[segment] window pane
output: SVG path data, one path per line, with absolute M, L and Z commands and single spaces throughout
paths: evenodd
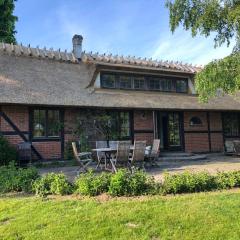
M 181 93 L 187 92 L 187 81 L 183 80 L 177 80 L 176 83 L 176 92 L 183 92 Z
M 223 125 L 224 131 L 225 136 L 238 136 L 239 132 L 239 128 L 238 115 L 235 113 L 226 113 L 225 115 L 224 113 L 223 121 L 224 127 Z
M 134 89 L 144 89 L 145 87 L 145 81 L 144 77 L 134 77 Z
M 120 115 L 120 138 L 129 137 L 130 135 L 130 127 L 129 112 L 121 112 Z
M 167 80 L 165 79 L 161 79 L 160 83 L 161 85 L 161 89 L 162 91 L 166 91 L 167 87 Z
M 132 87 L 131 77 L 129 76 L 120 76 L 119 82 L 120 88 L 129 89 L 133 88 Z
M 102 74 L 101 77 L 101 81 L 102 87 L 111 88 L 115 88 L 115 75 L 111 74 Z
M 48 110 L 48 136 L 52 137 L 55 136 L 59 136 L 60 134 L 60 124 L 59 111 L 57 110 Z
M 149 89 L 152 90 L 159 90 L 160 88 L 160 83 L 159 79 L 153 78 L 149 80 Z
M 169 113 L 169 117 L 168 124 L 169 132 L 168 134 L 169 146 L 180 146 L 180 127 L 179 114 L 177 113 Z
M 36 137 L 42 137 L 46 136 L 46 114 L 45 110 L 34 110 L 33 119 L 34 117 L 33 122 L 33 136 Z
M 173 84 L 171 79 L 167 79 L 167 91 L 172 91 L 173 89 Z

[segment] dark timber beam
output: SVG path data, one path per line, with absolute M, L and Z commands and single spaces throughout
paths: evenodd
M 20 130 L 12 121 L 4 112 L 0 111 L 0 117 L 4 117 L 3 118 L 13 129 L 17 134 L 18 135 L 22 138 L 24 142 L 28 142 L 29 141 L 26 137 Z M 43 158 L 41 155 L 31 143 L 31 147 L 33 151 L 40 160 L 44 159 Z
M 209 112 L 207 112 L 207 120 L 208 134 L 209 147 L 209 151 L 210 153 L 212 149 L 211 142 L 211 138 L 210 123 L 210 119 Z

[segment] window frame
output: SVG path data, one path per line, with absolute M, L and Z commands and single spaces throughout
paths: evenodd
M 196 116 L 192 116 L 189 121 L 189 125 L 190 127 L 201 126 L 203 125 L 202 119 L 200 117 Z M 199 119 L 199 123 L 192 123 L 191 124 L 192 120 L 194 120 L 194 119 L 198 121 Z
M 222 115 L 222 129 L 224 138 L 239 138 L 240 136 L 240 113 L 236 112 L 223 112 Z M 238 131 L 237 135 L 226 135 L 225 132 L 225 123 L 226 121 L 225 116 L 229 114 L 236 114 L 237 118 Z
M 64 127 L 61 127 L 60 131 L 58 136 L 49 136 L 48 133 L 49 129 L 48 116 L 48 112 L 51 111 L 58 111 L 59 117 L 59 123 L 62 124 L 64 123 L 64 112 L 62 109 L 58 108 L 54 108 L 38 107 L 34 107 L 29 109 L 29 129 L 30 129 L 29 133 L 29 137 L 30 141 L 52 141 L 59 141 L 63 136 L 64 132 Z M 43 136 L 34 136 L 34 111 L 37 110 L 44 110 L 45 112 L 45 135 Z
M 100 84 L 101 88 L 108 89 L 128 90 L 143 91 L 148 91 L 165 92 L 169 92 L 181 94 L 187 94 L 189 90 L 188 81 L 188 77 L 171 76 L 157 75 L 151 75 L 131 73 L 121 72 L 113 72 L 103 71 L 101 72 L 100 73 Z M 106 73 L 106 75 L 111 75 L 115 76 L 115 82 L 114 87 L 109 87 L 105 85 L 104 86 L 104 81 L 103 77 Z M 121 86 L 120 81 L 121 76 L 128 77 L 129 77 L 131 87 L 130 88 L 126 87 L 126 88 Z M 137 78 L 141 78 L 142 77 L 144 81 L 144 87 L 142 88 L 135 88 L 135 76 L 137 80 Z M 186 90 L 184 91 L 177 91 L 177 81 L 184 81 L 186 85 Z M 159 83 L 159 88 L 155 88 L 155 83 L 153 89 L 150 85 L 150 81 L 158 81 Z M 163 84 L 164 80 L 166 85 L 163 89 Z
M 132 140 L 132 135 L 133 131 L 132 126 L 132 112 L 127 110 L 108 110 L 107 113 L 108 114 L 111 116 L 111 114 L 116 114 L 117 118 L 116 127 L 117 128 L 116 131 L 120 134 L 117 136 L 118 140 Z M 129 132 L 129 136 L 125 136 L 121 137 L 121 134 L 122 126 L 120 122 L 121 117 L 121 113 L 128 113 L 129 119 L 129 124 L 128 122 L 129 126 L 128 125 Z

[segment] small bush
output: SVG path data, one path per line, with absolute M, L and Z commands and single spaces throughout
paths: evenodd
M 15 148 L 9 144 L 9 143 L 6 138 L 1 135 L 0 136 L 0 166 L 4 165 L 8 165 L 10 162 L 18 160 L 17 159 L 17 152 Z
M 155 193 L 156 188 L 157 189 L 154 185 L 153 178 L 147 177 L 146 173 L 142 171 L 136 171 L 132 173 L 124 169 L 120 169 L 116 174 L 112 176 L 109 188 L 109 194 L 113 196 L 134 196 L 143 195 L 151 193 Z
M 240 177 L 239 178 L 240 172 L 219 172 L 215 178 L 215 179 L 217 186 L 218 189 L 229 189 L 238 186 Z
M 91 171 L 87 172 L 89 173 L 82 174 L 78 177 L 75 183 L 76 189 L 76 193 L 89 196 L 95 196 L 108 191 L 110 183 L 111 175 L 112 174 L 106 173 L 101 173 L 100 175 L 96 175 Z
M 18 191 L 18 192 L 22 191 L 28 193 L 32 192 L 32 185 L 33 181 L 39 177 L 36 168 L 26 168 L 28 169 L 16 168 L 16 167 L 13 162 L 8 166 L 4 166 L 0 167 L 0 191 L 1 193 L 5 193 L 14 191 Z
M 36 180 L 33 184 L 33 189 L 36 195 L 38 195 L 42 197 L 44 197 L 50 194 L 63 195 L 71 194 L 73 191 L 73 187 L 67 180 L 64 174 L 60 173 L 61 174 L 49 173 L 44 176 Z
M 216 189 L 216 184 L 214 176 L 213 176 L 206 172 L 196 173 L 185 172 L 181 174 L 173 174 L 175 175 L 166 174 L 164 180 L 163 187 L 164 193 L 175 193 L 173 194 L 180 193 L 187 193 L 205 191 L 209 191 L 213 189 Z

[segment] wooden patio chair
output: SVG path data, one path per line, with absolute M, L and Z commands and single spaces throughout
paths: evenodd
M 120 141 L 109 141 L 109 147 L 112 149 L 117 149 L 118 143 Z M 112 153 L 111 156 L 111 157 L 115 159 L 116 157 L 116 153 Z
M 146 145 L 146 141 L 135 141 L 134 143 L 134 147 L 132 157 L 130 159 L 131 167 L 134 166 L 134 167 L 138 167 L 140 166 L 141 168 L 145 168 L 144 165 L 145 153 Z
M 85 171 L 87 171 L 87 166 L 93 161 L 92 157 L 92 153 L 90 152 L 78 152 L 76 144 L 76 142 L 72 142 L 73 153 L 76 160 L 80 165 L 80 168 L 76 171 L 79 172 L 80 172 L 81 168 L 82 169 Z
M 118 143 L 120 141 L 109 141 L 109 147 L 113 149 L 117 149 Z
M 234 145 L 233 140 L 225 140 L 224 146 L 225 152 L 224 151 L 225 155 L 234 155 L 235 153 Z
M 98 151 L 97 152 L 97 157 L 98 163 L 96 169 L 100 166 L 101 166 L 101 165 L 103 161 L 106 169 L 106 156 L 104 152 Z M 96 141 L 96 147 L 97 149 L 102 148 L 106 148 L 108 147 L 107 142 L 108 141 Z
M 130 146 L 131 145 L 130 141 L 119 141 L 117 145 L 117 147 L 116 158 L 112 158 L 110 159 L 112 166 L 114 172 L 117 172 L 117 167 L 122 166 L 129 168 L 130 168 L 129 160 Z
M 153 144 L 148 156 L 145 158 L 147 158 L 147 162 L 148 161 L 153 165 L 155 165 L 157 160 L 159 156 L 160 150 L 160 139 L 154 139 L 153 142 Z
M 234 140 L 233 142 L 234 150 L 234 154 L 238 156 L 240 156 L 240 140 Z

